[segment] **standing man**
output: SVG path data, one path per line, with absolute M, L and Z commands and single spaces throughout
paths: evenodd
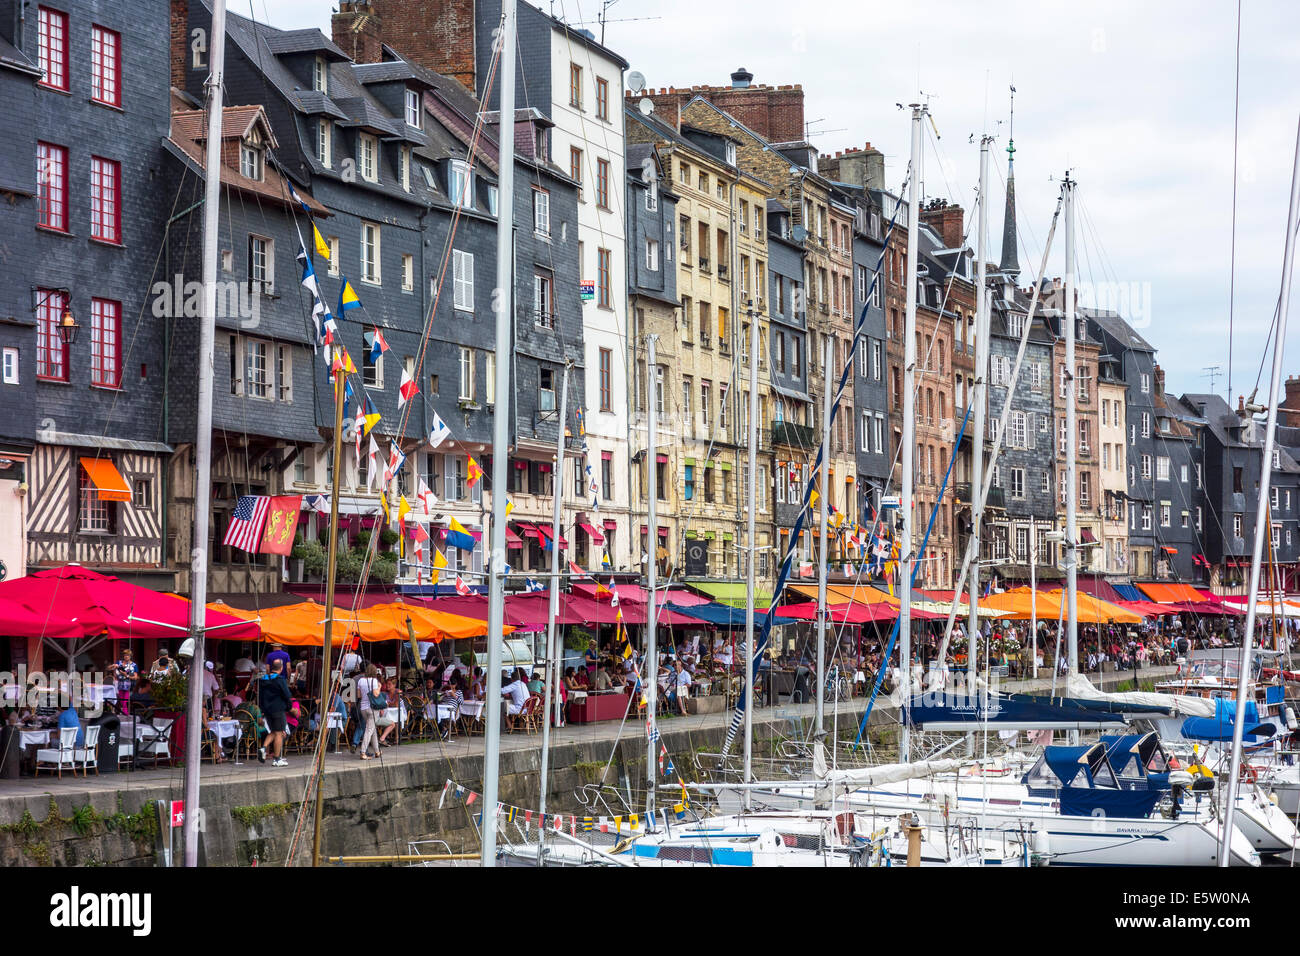
M 282 751 L 287 725 L 287 716 L 291 703 L 291 695 L 283 672 L 284 662 L 278 657 L 269 661 L 270 672 L 258 681 L 259 693 L 259 704 L 267 722 L 269 733 L 266 747 L 272 754 L 272 766 L 281 767 L 288 765 L 288 761 L 282 757 Z

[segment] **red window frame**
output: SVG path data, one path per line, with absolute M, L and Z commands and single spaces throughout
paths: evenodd
M 97 25 L 92 25 L 92 101 L 115 107 L 121 107 L 121 37 L 119 33 Z
M 38 8 L 38 63 L 43 72 L 41 84 L 53 89 L 68 91 L 70 70 L 68 35 L 68 16 L 65 12 L 42 6 Z
M 97 156 L 91 156 L 91 239 L 117 244 L 121 242 L 121 204 L 120 200 L 121 178 L 120 163 Z
M 59 329 L 62 316 L 68 305 L 68 296 L 59 290 L 37 289 L 37 379 L 69 381 L 69 348 L 63 339 Z
M 92 301 L 91 316 L 91 332 L 92 384 L 100 387 L 121 388 L 121 302 L 96 298 Z
M 38 226 L 64 232 L 68 232 L 68 151 L 66 147 L 44 142 L 37 142 Z
M 611 250 L 600 248 L 598 252 L 598 306 L 606 308 L 611 307 Z
M 601 348 L 599 352 L 599 379 L 600 411 L 611 411 L 612 350 Z

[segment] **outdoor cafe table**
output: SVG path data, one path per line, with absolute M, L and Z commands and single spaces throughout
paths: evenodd
M 227 719 L 225 720 L 210 720 L 206 726 L 216 739 L 217 745 L 220 749 L 223 740 L 230 737 L 234 737 L 234 746 L 237 754 L 240 739 L 242 735 L 242 729 L 241 722 L 236 719 Z

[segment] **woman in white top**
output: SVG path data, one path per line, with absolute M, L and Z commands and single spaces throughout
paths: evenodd
M 363 725 L 363 734 L 360 746 L 360 759 L 366 760 L 379 755 L 379 745 L 374 711 L 371 705 L 370 696 L 379 692 L 380 686 L 375 665 L 371 664 L 366 668 L 366 675 L 358 680 L 356 686 L 360 715 Z M 375 751 L 373 755 L 368 752 L 373 741 Z

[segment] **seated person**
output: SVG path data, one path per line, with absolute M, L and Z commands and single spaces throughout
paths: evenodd
M 538 671 L 534 671 L 531 680 L 527 683 L 531 694 L 542 694 L 544 686 L 544 682 L 542 672 Z
M 530 696 L 526 680 L 526 676 L 522 669 L 517 669 L 511 682 L 502 688 L 502 696 L 507 699 L 506 708 L 506 716 L 518 716 L 522 711 Z
M 602 692 L 611 690 L 613 685 L 609 673 L 605 667 L 601 665 L 596 672 L 594 688 L 597 692 Z
M 446 740 L 450 735 L 450 724 L 459 714 L 459 707 L 464 701 L 464 693 L 465 681 L 463 675 L 456 671 L 452 676 L 450 685 L 442 692 L 438 703 L 452 705 L 451 711 L 444 716 L 440 712 L 437 724 L 441 738 Z
M 57 725 L 60 730 L 67 728 L 76 728 L 77 732 L 74 746 L 84 747 L 85 741 L 85 735 L 74 703 L 70 702 L 66 708 L 60 712 Z
M 384 728 L 379 735 L 379 742 L 381 746 L 393 746 L 394 742 L 389 739 L 397 732 L 398 726 L 402 723 L 405 716 L 405 705 L 401 698 L 396 686 L 396 680 L 392 677 L 387 677 L 382 684 L 381 691 L 386 696 L 390 707 L 398 708 L 398 719 Z

